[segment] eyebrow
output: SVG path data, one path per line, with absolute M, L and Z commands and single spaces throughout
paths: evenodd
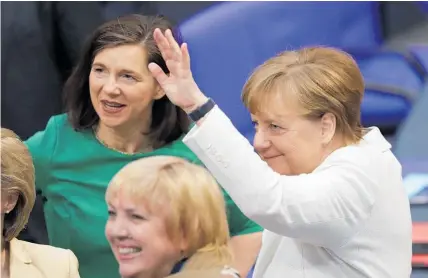
M 142 74 L 130 69 L 120 69 L 119 72 L 124 73 L 129 73 L 135 75 L 137 75 L 139 78 Z M 92 67 L 97 66 L 105 68 L 107 67 L 102 63 L 98 62 L 94 62 L 92 65 Z

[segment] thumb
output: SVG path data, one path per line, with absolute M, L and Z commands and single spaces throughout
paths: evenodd
M 163 86 L 168 78 L 168 77 L 162 69 L 155 63 L 150 63 L 148 66 L 149 71 L 150 71 L 153 76 L 158 82 L 161 86 Z

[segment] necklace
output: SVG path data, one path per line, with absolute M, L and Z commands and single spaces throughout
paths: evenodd
M 118 152 L 125 155 L 132 155 L 144 153 L 152 151 L 153 149 L 151 144 L 149 144 L 144 148 L 139 148 L 141 149 L 137 152 L 126 152 L 122 151 L 110 146 L 103 140 L 98 136 L 98 126 L 95 126 L 95 124 L 92 128 L 93 133 L 98 142 L 104 146 L 105 147 L 113 151 Z

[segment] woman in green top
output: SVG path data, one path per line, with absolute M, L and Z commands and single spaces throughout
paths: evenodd
M 181 139 L 188 130 L 189 124 L 186 114 L 170 102 L 161 88 L 149 72 L 148 64 L 152 62 L 159 64 L 166 73 L 168 69 L 152 36 L 155 27 L 164 31 L 172 27 L 165 18 L 132 15 L 109 22 L 99 27 L 88 40 L 78 64 L 65 85 L 65 94 L 68 113 L 52 117 L 49 121 L 45 130 L 37 133 L 26 142 L 35 162 L 37 188 L 47 200 L 44 205 L 45 216 L 50 245 L 71 249 L 79 259 L 81 278 L 119 278 L 118 266 L 105 237 L 104 230 L 108 215 L 104 198 L 106 187 L 114 175 L 129 162 L 143 157 L 159 155 L 177 156 L 200 165 L 198 158 L 182 143 Z M 247 274 L 254 262 L 260 247 L 262 228 L 244 216 L 224 190 L 231 238 L 230 243 L 236 259 L 234 267 L 243 275 Z M 174 37 L 180 40 L 177 30 Z

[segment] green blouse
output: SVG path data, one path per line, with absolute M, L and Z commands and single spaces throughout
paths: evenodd
M 104 234 L 104 228 L 108 217 L 106 204 L 104 198 L 106 188 L 109 182 L 116 173 L 129 162 L 140 158 L 157 155 L 166 155 L 180 157 L 197 164 L 201 164 L 197 157 L 183 144 L 181 138 L 169 145 L 149 153 L 130 155 L 120 153 L 105 147 L 96 139 L 92 131 L 76 132 L 69 123 L 66 114 L 51 117 L 45 130 L 37 133 L 26 141 L 34 161 L 36 172 L 36 186 L 47 199 L 44 209 L 49 240 L 51 245 L 72 250 L 79 260 L 79 271 L 82 278 L 119 278 L 118 265 L 112 253 Z M 248 234 L 262 231 L 261 227 L 244 216 L 226 192 L 223 190 L 226 203 L 231 236 Z

